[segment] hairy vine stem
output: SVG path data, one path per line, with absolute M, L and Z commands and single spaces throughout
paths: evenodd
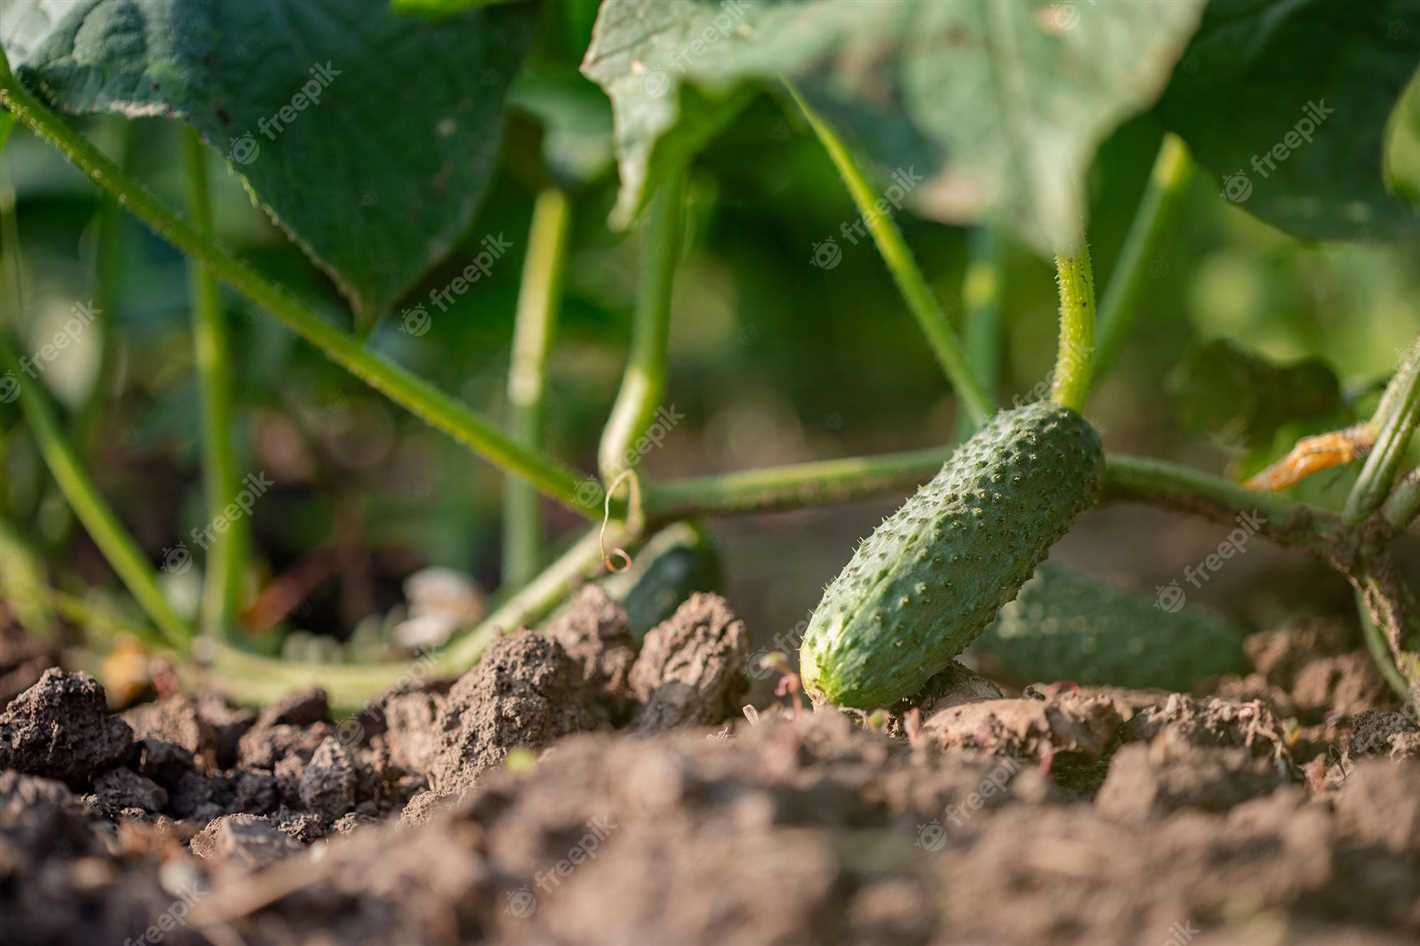
M 837 169 L 882 257 L 968 414 L 977 426 L 983 423 L 995 412 L 994 399 L 973 372 L 954 331 L 893 218 L 877 207 L 879 200 L 853 155 L 838 135 L 792 86 L 788 85 L 789 93 L 801 110 Z
M 276 317 L 348 371 L 434 427 L 441 430 L 502 469 L 519 474 L 540 491 L 591 519 L 599 513 L 603 496 L 600 488 L 578 490 L 586 481 L 560 461 L 516 442 L 467 406 L 391 362 L 367 350 L 360 339 L 326 322 L 313 310 L 265 278 L 173 212 L 147 188 L 102 153 L 19 83 L 0 51 L 0 102 L 37 135 L 52 144 L 99 187 L 115 196 L 119 202 L 177 248 L 207 266 L 222 281 Z
M 1148 275 L 1150 261 L 1156 257 L 1164 237 L 1174 224 L 1193 177 L 1193 167 L 1185 145 L 1177 136 L 1170 133 L 1165 135 L 1152 169 L 1149 183 L 1135 215 L 1099 306 L 1098 342 L 1094 362 L 1094 374 L 1099 377 L 1111 366 L 1139 311 L 1138 302 Z
M 204 484 L 209 522 L 228 521 L 223 512 L 236 500 L 241 487 L 234 444 L 235 427 L 232 400 L 231 342 L 221 304 L 220 288 L 208 265 L 189 259 L 196 374 L 201 394 Z M 226 528 L 219 531 L 208 548 L 202 609 L 202 626 L 224 638 L 233 636 L 246 573 L 246 560 L 250 533 L 247 516 L 231 517 Z M 209 240 L 214 236 L 206 151 L 195 131 L 185 130 L 183 140 L 188 186 L 188 203 L 195 227 Z
M 604 483 L 608 485 L 623 472 L 638 467 L 641 458 L 635 442 L 650 428 L 665 392 L 671 306 L 675 273 L 680 257 L 684 239 L 686 186 L 684 167 L 664 182 L 655 195 L 640 237 L 641 267 L 637 301 L 633 319 L 631 346 L 621 385 L 598 447 L 598 468 Z
M 1355 522 L 1372 514 L 1385 502 L 1403 463 L 1406 451 L 1420 420 L 1420 340 L 1417 341 L 1388 385 L 1370 423 L 1377 435 L 1377 439 L 1347 500 L 1346 515 Z M 1403 510 L 1405 499 L 1398 500 Z
M 571 204 L 566 192 L 550 187 L 538 194 L 534 207 L 515 320 L 515 328 L 507 387 L 510 435 L 522 445 L 535 449 L 542 446 L 543 410 L 547 378 L 547 364 L 561 296 L 571 218 Z M 520 477 L 509 472 L 504 479 L 503 583 L 520 588 L 533 578 L 540 567 L 543 551 L 541 507 L 535 490 Z
M 184 651 L 192 636 L 192 629 L 174 611 L 161 590 L 154 571 L 138 546 L 103 499 L 64 434 L 48 399 L 35 380 L 28 378 L 6 334 L 0 331 L 0 364 L 19 385 L 20 404 L 28 426 L 46 465 L 67 502 L 117 575 L 169 644 Z
M 1052 400 L 1059 405 L 1083 413 L 1092 379 L 1092 369 L 1095 345 L 1096 313 L 1093 270 L 1088 245 L 1082 237 L 1076 254 L 1056 257 L 1060 304 L 1060 327 L 1056 366 L 1053 377 Z

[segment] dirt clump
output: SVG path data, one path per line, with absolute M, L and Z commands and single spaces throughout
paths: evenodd
M 1108 774 L 1095 800 L 1098 810 L 1108 817 L 1124 820 L 1144 820 L 1161 817 L 1183 809 L 1224 812 L 1247 800 L 1265 795 L 1294 780 L 1289 767 L 1274 760 L 1259 758 L 1245 748 L 1203 748 L 1189 744 L 1177 730 L 1165 729 L 1148 744 L 1136 743 L 1123 746 L 1112 757 Z
M 124 721 L 109 715 L 104 690 L 94 678 L 85 673 L 67 673 L 53 667 L 43 673 L 38 682 L 12 700 L 0 714 L 0 769 L 12 769 L 28 774 L 60 779 L 78 788 L 88 784 L 94 775 L 123 761 L 132 747 L 133 731 Z
M 637 732 L 648 733 L 688 725 L 712 725 L 738 712 L 737 700 L 749 689 L 744 667 L 749 656 L 750 638 L 744 625 L 720 596 L 710 593 L 693 593 L 672 615 L 647 633 L 628 680 L 639 705 L 634 714 L 631 727 Z
M 1110 748 L 1123 722 L 1114 701 L 1105 696 L 1077 690 L 1067 690 L 1045 699 L 1023 698 L 976 701 L 951 707 L 934 714 L 924 725 L 924 734 L 936 744 L 946 748 L 966 748 L 1049 763 L 1056 755 L 1076 755 L 1098 760 Z
M 437 722 L 440 744 L 427 773 L 432 790 L 440 794 L 457 794 L 471 785 L 483 771 L 500 766 L 512 748 L 541 748 L 570 733 L 610 726 L 606 712 L 587 698 L 583 665 L 569 655 L 557 641 L 524 629 L 496 641 L 476 667 L 452 686 Z
M 566 610 L 547 624 L 542 633 L 559 643 L 567 654 L 582 666 L 584 681 L 590 691 L 604 699 L 613 718 L 619 722 L 625 720 L 632 702 L 629 677 L 638 653 L 626 611 L 598 585 L 587 585 L 575 596 Z
M 239 813 L 217 817 L 190 840 L 190 849 L 195 856 L 247 870 L 269 867 L 288 856 L 305 850 L 305 846 L 280 829 L 267 816 Z

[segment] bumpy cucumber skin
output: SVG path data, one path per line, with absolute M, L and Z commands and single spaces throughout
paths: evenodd
M 801 649 L 801 677 L 806 689 L 836 704 L 866 709 L 890 704 L 917 691 L 970 644 L 1030 576 L 1052 546 L 1099 496 L 1105 462 L 1097 433 L 1079 413 L 1045 401 L 1002 412 L 956 450 L 940 472 L 861 543 L 848 565 L 830 584 L 811 618 Z
M 993 662 L 999 671 L 1019 683 L 1066 680 L 1084 684 L 1189 691 L 1200 679 L 1245 671 L 1248 665 L 1242 643 L 1247 631 L 1208 611 L 1190 605 L 1174 613 L 1156 607 L 1155 599 L 1046 562 L 976 641 L 972 650 Z

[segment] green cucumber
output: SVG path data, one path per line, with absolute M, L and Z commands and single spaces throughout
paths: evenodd
M 983 668 L 1019 683 L 1066 680 L 1085 685 L 1106 685 L 1187 691 L 1201 679 L 1247 671 L 1243 640 L 1248 632 L 1212 612 L 1192 606 L 1170 611 L 1156 599 L 1046 562 L 981 635 L 971 649 L 983 658 Z
M 1052 546 L 1099 496 L 1105 461 L 1097 433 L 1078 413 L 1046 401 L 1002 412 L 956 450 L 940 472 L 860 545 L 845 570 L 831 582 L 810 621 L 801 649 L 801 681 L 811 693 L 841 705 L 869 709 L 912 695 L 967 647 L 1032 574 Z

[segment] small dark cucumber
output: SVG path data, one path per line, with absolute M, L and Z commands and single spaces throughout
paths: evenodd
M 801 649 L 801 678 L 806 689 L 836 704 L 866 709 L 887 705 L 915 693 L 966 648 L 1026 582 L 1054 544 L 1098 497 L 1105 467 L 1098 433 L 1076 412 L 1045 401 L 1002 412 L 956 450 L 940 472 L 861 544 L 845 569 L 829 586 L 811 619 Z

